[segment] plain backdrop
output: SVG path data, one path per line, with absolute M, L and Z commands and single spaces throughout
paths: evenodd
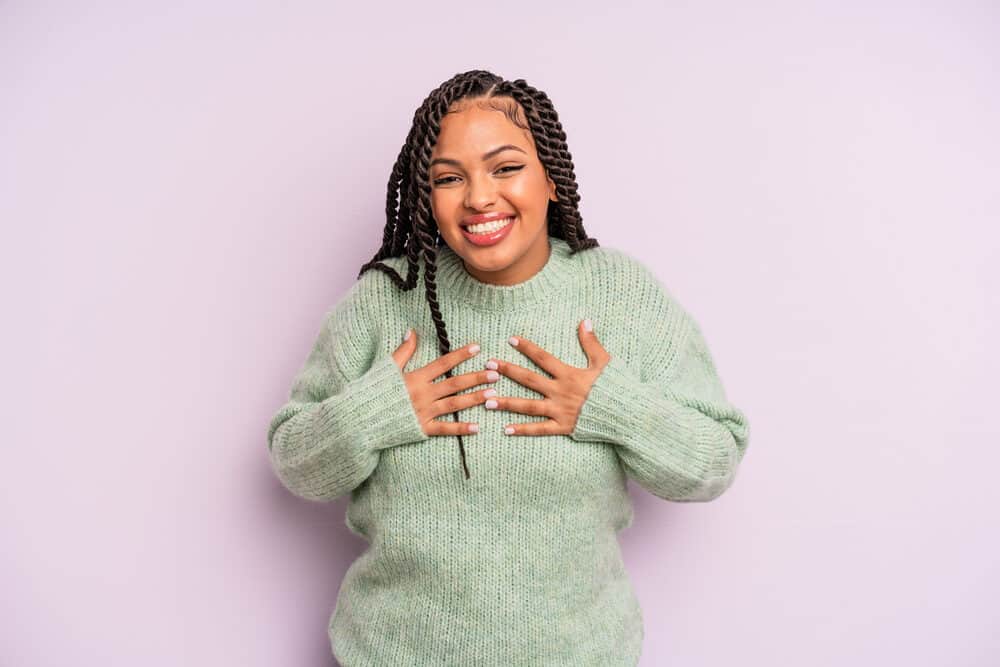
M 528 3 L 200 2 L 3 2 L 0 6 L 0 218 L 3 222 L 3 483 L 0 487 L 0 664 L 16 666 L 332 665 L 326 627 L 343 574 L 365 546 L 343 523 L 347 499 L 314 505 L 288 494 L 268 467 L 265 434 L 329 307 L 342 297 L 381 242 L 388 175 L 418 105 L 432 89 L 455 73 L 480 67 L 545 89 L 561 115 L 578 176 L 588 234 L 647 263 L 702 325 L 728 394 L 751 420 L 751 443 L 735 485 L 711 504 L 668 504 L 629 482 L 637 517 L 620 542 L 646 618 L 642 667 L 909 665 L 983 666 L 998 663 L 1000 423 L 997 418 L 1000 179 L 1000 11 L 994 2 Z

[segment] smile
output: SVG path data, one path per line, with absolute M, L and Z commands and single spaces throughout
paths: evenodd
M 505 238 L 516 221 L 518 217 L 514 216 L 501 220 L 478 224 L 462 227 L 462 233 L 472 243 L 479 246 L 487 246 L 496 244 Z

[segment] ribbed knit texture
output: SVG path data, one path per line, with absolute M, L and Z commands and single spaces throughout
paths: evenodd
M 510 335 L 524 336 L 573 366 L 587 365 L 576 325 L 588 316 L 611 359 L 590 390 L 572 434 L 553 436 L 505 435 L 503 425 L 546 418 L 476 406 L 460 412 L 461 419 L 480 423 L 480 433 L 463 436 L 471 478 L 464 477 L 456 436 L 424 436 L 399 369 L 391 356 L 409 326 L 418 332 L 418 348 L 404 370 L 413 371 L 440 356 L 421 276 L 416 289 L 403 293 L 380 270 L 366 272 L 324 317 L 321 333 L 292 385 L 289 401 L 273 416 L 267 436 L 271 462 L 279 479 L 295 496 L 325 502 L 350 492 L 345 524 L 370 545 L 346 571 L 328 626 L 333 652 L 343 667 L 402 665 L 632 667 L 638 664 L 644 634 L 642 614 L 621 557 L 617 535 L 634 518 L 625 476 L 660 498 L 681 502 L 712 500 L 731 485 L 749 440 L 746 416 L 728 402 L 699 326 L 643 264 L 622 252 L 601 246 L 571 255 L 567 242 L 550 236 L 551 254 L 542 270 L 520 285 L 501 286 L 478 282 L 447 245 L 439 250 L 437 277 L 439 301 L 453 348 L 477 341 L 483 350 L 452 370 L 454 375 L 483 369 L 490 356 L 548 375 L 506 341 Z M 502 375 L 498 381 L 477 386 L 462 393 L 494 387 L 500 397 L 542 397 Z M 404 257 L 384 260 L 405 275 Z

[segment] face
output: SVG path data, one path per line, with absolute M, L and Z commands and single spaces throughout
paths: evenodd
M 430 178 L 432 211 L 442 237 L 449 247 L 464 260 L 466 271 L 482 282 L 505 285 L 523 282 L 542 269 L 549 257 L 547 221 L 548 201 L 557 201 L 555 184 L 548 176 L 538 157 L 530 131 L 517 127 L 500 111 L 465 100 L 442 119 L 437 143 L 431 154 Z M 478 218 L 488 220 L 489 228 L 466 228 Z M 505 228 L 493 230 L 506 216 L 514 218 Z M 518 112 L 523 120 L 523 112 L 518 105 Z

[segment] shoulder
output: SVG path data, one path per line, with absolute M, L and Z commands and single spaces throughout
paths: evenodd
M 378 269 L 370 269 L 358 277 L 341 293 L 332 306 L 328 307 L 322 318 L 322 330 L 320 334 L 320 344 L 333 367 L 346 381 L 358 376 L 368 368 L 378 352 L 379 329 L 384 328 L 395 306 L 393 294 L 400 292 L 389 276 Z M 405 258 L 390 258 L 382 262 L 405 273 Z
M 373 267 L 361 274 L 346 290 L 333 306 L 328 310 L 327 319 L 334 328 L 341 330 L 345 328 L 367 332 L 372 332 L 386 320 L 386 316 L 398 309 L 400 301 L 406 295 L 386 272 Z M 388 257 L 379 262 L 394 270 L 405 280 L 407 271 L 407 259 L 403 257 Z
M 647 282 L 654 277 L 650 268 L 643 262 L 624 250 L 618 248 L 606 246 L 599 246 L 578 252 L 577 256 L 580 264 L 593 279 L 612 281 L 622 285 L 640 285 Z
M 684 311 L 681 305 L 655 269 L 629 252 L 613 247 L 599 246 L 579 253 L 580 263 L 586 273 L 588 280 L 607 294 L 614 295 L 616 300 L 634 312 L 651 314 L 655 317 L 674 316 Z
M 614 299 L 617 311 L 625 322 L 629 322 L 639 338 L 640 356 L 655 365 L 662 364 L 665 370 L 674 366 L 681 350 L 690 338 L 698 335 L 698 325 L 690 313 L 653 267 L 628 252 L 614 248 L 598 247 L 599 252 L 590 259 L 594 280 L 605 294 Z M 646 368 L 643 374 L 656 372 Z

